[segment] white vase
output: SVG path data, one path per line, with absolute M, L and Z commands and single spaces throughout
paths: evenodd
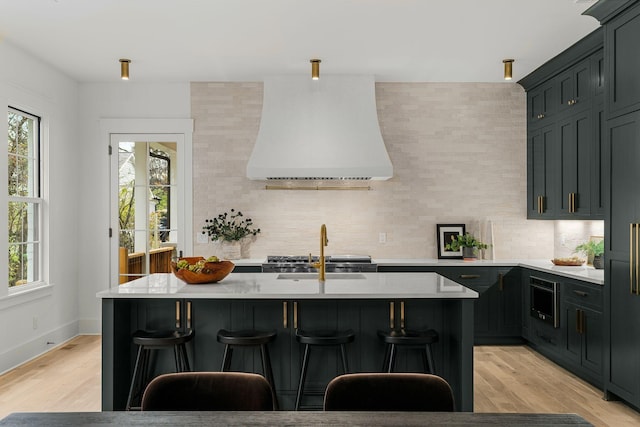
M 240 241 L 227 241 L 222 243 L 222 255 L 224 259 L 231 260 L 236 260 L 242 258 L 242 254 L 241 245 Z

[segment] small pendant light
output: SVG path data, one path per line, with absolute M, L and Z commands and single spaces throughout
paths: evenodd
M 312 80 L 319 80 L 319 65 L 321 61 L 320 59 L 311 59 L 310 61 L 312 65 Z
M 126 59 L 120 59 L 119 61 L 121 65 L 121 79 L 124 80 L 129 80 L 129 65 L 131 61 L 132 60 Z
M 513 59 L 505 59 L 503 60 L 504 66 L 504 79 L 507 80 L 511 80 L 512 78 L 512 65 L 514 61 Z

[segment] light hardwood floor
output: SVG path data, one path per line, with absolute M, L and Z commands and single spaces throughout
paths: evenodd
M 640 414 L 620 402 L 609 402 L 602 400 L 602 392 L 574 376 L 525 346 L 481 346 L 475 348 L 475 412 L 522 412 L 577 413 L 597 426 L 640 426 Z M 79 336 L 33 361 L 0 376 L 0 418 L 17 411 L 100 411 L 100 349 L 101 341 L 99 336 Z

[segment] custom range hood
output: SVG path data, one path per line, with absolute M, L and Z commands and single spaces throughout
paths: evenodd
M 373 76 L 361 75 L 325 75 L 319 80 L 314 81 L 304 76 L 275 76 L 267 78 L 264 83 L 264 97 L 261 123 L 255 146 L 247 166 L 247 178 L 254 180 L 384 180 L 393 177 L 393 169 L 379 129 L 375 97 L 375 82 Z

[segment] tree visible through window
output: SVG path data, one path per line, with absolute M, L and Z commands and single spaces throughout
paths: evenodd
M 42 201 L 41 196 L 40 165 L 40 118 L 17 109 L 9 108 L 8 113 L 8 247 L 9 287 L 40 281 L 40 214 Z

